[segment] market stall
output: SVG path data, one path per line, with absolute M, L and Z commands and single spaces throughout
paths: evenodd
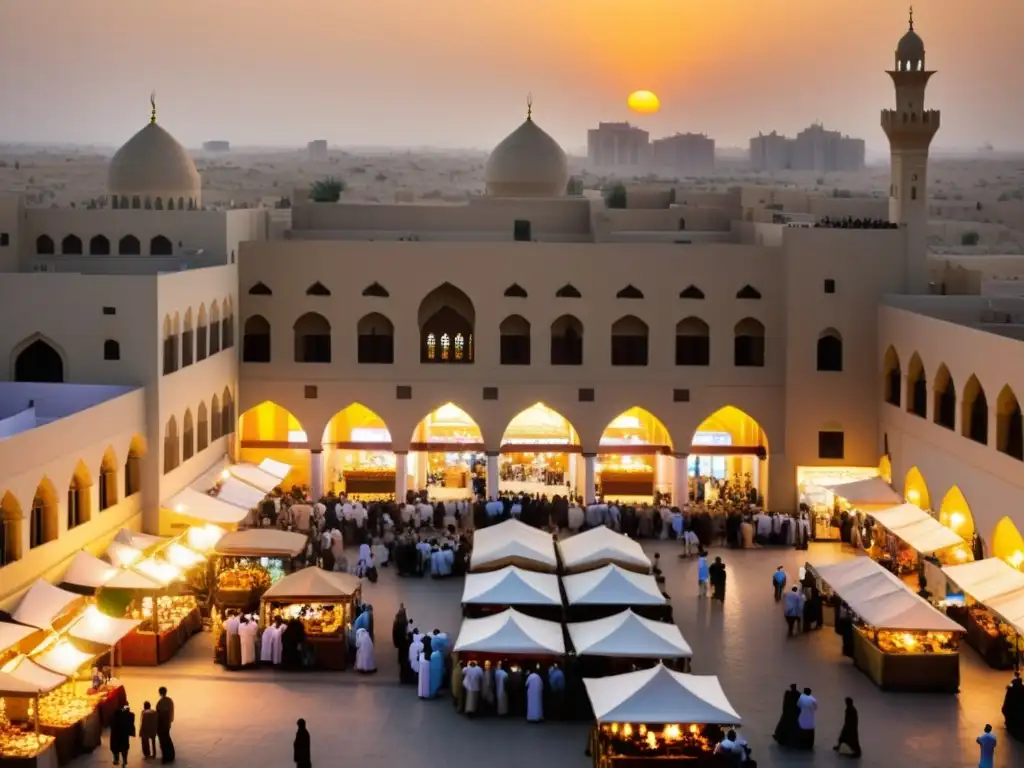
M 359 579 L 348 574 L 325 571 L 316 567 L 310 567 L 286 576 L 268 589 L 261 597 L 261 622 L 264 627 L 276 616 L 280 616 L 285 622 L 298 621 L 302 626 L 306 643 L 312 647 L 315 667 L 323 669 L 345 669 L 348 662 L 348 634 L 355 617 L 355 607 L 361 596 L 361 583 Z M 218 650 L 224 646 L 225 640 L 222 634 L 218 640 Z
M 255 488 L 267 495 L 279 488 L 290 470 L 290 466 L 274 462 L 265 461 L 259 465 L 248 463 L 231 464 L 226 468 L 230 475 Z
M 482 657 L 488 656 L 500 659 L 509 656 L 550 657 L 560 657 L 565 655 L 565 643 L 561 623 L 533 618 L 511 608 L 499 613 L 477 619 L 464 619 L 453 649 L 463 661 L 472 658 L 482 661 Z
M 713 755 L 714 746 L 721 740 L 726 728 L 740 726 L 742 721 L 723 691 L 717 677 L 681 674 L 660 664 L 654 668 L 608 677 L 584 680 L 586 692 L 593 710 L 596 723 L 591 733 L 588 751 L 596 768 L 640 768 L 647 765 L 683 764 L 694 767 L 736 764 L 729 759 Z
M 22 597 L 16 609 L 11 615 L 12 621 L 40 629 L 53 629 L 58 631 L 64 628 L 85 604 L 85 597 L 60 588 L 40 579 L 35 582 Z
M 916 594 L 899 578 L 866 556 L 838 563 L 816 566 L 808 563 L 808 570 L 848 606 L 853 618 L 850 628 L 853 658 L 856 666 L 884 690 L 927 692 L 957 692 L 959 688 L 959 640 L 963 628 Z
M 970 547 L 960 536 L 926 512 L 908 503 L 899 506 L 871 513 L 876 529 L 869 554 L 899 575 L 904 575 L 921 569 L 921 558 L 926 556 L 935 559 L 941 566 L 964 563 L 973 559 Z M 939 569 L 925 570 L 926 575 L 941 576 Z M 928 583 L 932 585 L 932 578 L 927 578 Z
M 233 529 L 251 517 L 251 508 L 239 506 L 225 501 L 209 493 L 198 490 L 187 486 L 161 505 L 169 513 L 161 517 L 161 527 L 171 530 L 179 529 L 194 525 L 214 524 L 226 529 Z
M 247 612 L 257 612 L 261 595 L 271 586 L 293 571 L 294 560 L 303 552 L 308 542 L 307 537 L 301 534 L 267 528 L 236 531 L 226 534 L 215 543 L 210 561 L 210 580 L 213 585 L 213 603 L 220 612 L 232 607 Z
M 562 577 L 562 582 L 567 601 L 567 619 L 573 622 L 588 621 L 619 613 L 626 607 L 632 607 L 639 615 L 656 620 L 672 620 L 671 607 L 652 575 L 640 574 L 625 570 L 614 564 L 610 564 L 598 569 Z
M 557 544 L 564 572 L 571 573 L 593 570 L 609 564 L 614 564 L 624 569 L 644 574 L 651 573 L 651 563 L 640 544 L 624 535 L 601 525 L 559 541 Z
M 59 764 L 54 736 L 42 733 L 37 716 L 39 696 L 49 690 L 44 684 L 6 672 L 0 671 L 0 763 L 6 768 L 56 768 Z M 54 679 L 53 688 L 63 683 L 63 679 Z M 35 711 L 30 713 L 30 701 Z
M 467 618 L 478 618 L 512 608 L 536 618 L 555 621 L 560 621 L 562 617 L 562 599 L 558 577 L 552 574 L 529 571 L 511 565 L 499 570 L 468 574 L 465 579 L 462 600 L 463 616 Z
M 947 614 L 964 627 L 966 642 L 977 650 L 992 668 L 1006 670 L 1018 668 L 1020 651 L 1024 651 L 1024 575 L 999 557 L 945 567 L 941 570 L 947 580 L 961 589 L 968 599 L 964 605 L 949 605 L 946 609 Z
M 901 504 L 902 498 L 882 477 L 876 476 L 851 481 L 823 483 L 818 485 L 830 498 L 828 504 L 816 504 L 811 508 L 812 536 L 817 540 L 849 540 L 843 537 L 842 527 L 846 518 L 859 522 L 862 514 L 869 514 L 875 510 L 886 509 Z
M 554 540 L 551 534 L 520 522 L 513 518 L 475 531 L 470 561 L 470 572 L 497 570 L 508 565 L 514 565 L 527 570 L 553 573 L 558 569 Z

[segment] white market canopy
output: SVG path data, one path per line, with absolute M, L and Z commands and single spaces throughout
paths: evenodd
M 167 541 L 165 538 L 148 534 L 138 532 L 134 532 L 127 529 L 121 529 L 116 536 L 114 540 L 138 550 L 143 551 L 155 546 L 161 545 Z
M 612 563 L 600 569 L 566 576 L 562 579 L 567 599 L 568 605 L 664 605 L 666 600 L 653 576 L 634 573 L 623 569 Z
M 912 591 L 902 580 L 868 557 L 858 557 L 844 562 L 818 566 L 809 564 L 812 571 L 821 579 L 868 624 L 878 629 L 891 630 L 920 631 L 964 632 L 962 627 Z
M 250 510 L 259 506 L 266 497 L 267 493 L 233 476 L 222 481 L 217 490 L 217 499 L 228 504 Z
M 61 589 L 43 580 L 37 580 L 23 596 L 17 608 L 11 616 L 14 621 L 42 629 L 48 629 L 52 627 L 54 621 L 71 606 L 78 601 L 83 599 L 80 595 Z
M 83 587 L 98 588 L 104 585 L 118 574 L 120 569 L 110 563 L 104 561 L 85 551 L 78 551 L 74 557 L 66 573 L 61 581 L 65 583 Z
M 471 571 L 496 569 L 508 565 L 518 565 L 529 569 L 553 572 L 558 568 L 554 540 L 550 534 L 514 519 L 509 519 L 499 524 L 480 529 L 474 535 L 470 566 Z
M 75 623 L 69 628 L 69 634 L 73 638 L 107 646 L 113 646 L 138 626 L 142 621 L 129 619 L 111 617 L 101 613 L 95 605 L 91 605 Z
M 331 572 L 312 566 L 288 575 L 269 588 L 262 596 L 263 601 L 283 603 L 304 601 L 333 600 L 350 597 L 360 590 L 360 580 L 353 575 L 337 572 Z
M 264 495 L 269 493 L 279 486 L 284 476 L 279 476 L 265 470 L 259 466 L 248 463 L 229 465 L 228 472 L 235 478 L 263 492 Z
M 71 641 L 64 639 L 57 642 L 57 644 L 30 660 L 46 670 L 68 677 L 75 675 L 79 670 L 94 659 L 98 655 L 81 651 L 73 645 Z
M 944 567 L 942 571 L 947 578 L 975 600 L 983 604 L 1012 626 L 1018 634 L 1024 634 L 1024 574 L 1019 571 L 1000 558 L 991 558 L 964 564 Z
M 651 620 L 636 615 L 630 608 L 621 613 L 595 621 L 568 623 L 567 628 L 577 655 L 643 658 L 692 658 L 692 650 L 675 624 Z
M 37 632 L 37 628 L 6 622 L 0 622 L 0 652 L 6 651 L 29 636 Z
M 164 507 L 182 515 L 206 522 L 224 525 L 234 525 L 243 521 L 249 514 L 249 508 L 237 506 L 189 487 L 185 487 L 163 504 Z
M 110 544 L 105 553 L 113 565 L 120 567 L 127 567 L 132 563 L 144 558 L 142 551 L 130 546 L 114 540 Z
M 259 465 L 259 469 L 275 477 L 280 481 L 284 480 L 291 470 L 291 466 L 286 463 L 267 458 L 261 461 Z
M 24 696 L 33 696 L 48 693 L 66 682 L 67 676 L 55 673 L 41 667 L 26 657 L 22 657 L 6 665 L 0 675 L 0 695 L 8 694 Z
M 584 678 L 584 683 L 597 723 L 686 724 L 741 725 L 741 719 L 727 698 L 716 676 L 701 676 L 677 673 L 660 664 L 654 668 L 601 678 Z
M 879 476 L 864 479 L 839 483 L 824 484 L 820 486 L 845 500 L 853 507 L 891 506 L 898 505 L 902 502 L 902 497 L 896 492 Z
M 627 569 L 649 573 L 651 566 L 650 560 L 639 543 L 602 525 L 557 542 L 564 568 L 569 571 L 587 570 L 613 563 Z
M 956 533 L 942 524 L 928 513 L 909 503 L 871 513 L 874 520 L 915 550 L 923 554 L 930 554 L 946 548 L 965 544 L 964 540 Z
M 219 555 L 245 557 L 295 557 L 303 551 L 307 544 L 307 537 L 298 533 L 269 529 L 249 529 L 227 533 L 219 539 L 214 547 L 214 552 Z
M 484 653 L 565 655 L 565 647 L 561 623 L 546 621 L 527 616 L 511 608 L 501 613 L 477 619 L 464 619 L 454 647 L 455 652 L 474 651 Z
M 557 576 L 553 574 L 532 572 L 511 565 L 499 570 L 468 574 L 465 578 L 462 604 L 514 606 L 515 605 L 561 605 L 562 600 Z

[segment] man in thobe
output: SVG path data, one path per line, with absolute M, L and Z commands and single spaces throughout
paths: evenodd
M 813 750 L 815 735 L 815 716 L 817 708 L 817 699 L 813 697 L 811 688 L 803 688 L 803 694 L 797 699 L 797 707 L 799 711 L 798 722 L 797 747 L 806 750 Z
M 240 620 L 240 624 L 238 632 L 240 640 L 241 660 L 241 665 L 244 667 L 255 665 L 257 657 L 257 644 L 259 636 L 259 630 L 258 625 L 255 620 L 244 615 Z
M 494 674 L 494 680 L 497 712 L 498 716 L 503 716 L 508 714 L 509 708 L 509 704 L 507 686 L 508 673 L 504 670 L 502 663 L 498 661 Z
M 227 613 L 229 617 L 224 624 L 226 653 L 226 666 L 230 669 L 238 669 L 241 665 L 241 648 L 239 632 L 240 628 L 240 620 L 236 611 L 231 610 Z
M 274 616 L 273 623 L 264 630 L 261 640 L 261 662 L 265 664 L 271 664 L 278 667 L 281 663 L 283 646 L 281 636 L 283 629 L 283 623 L 280 616 Z
M 423 650 L 420 654 L 417 662 L 418 676 L 418 696 L 422 699 L 426 699 L 431 697 L 430 659 L 432 652 L 429 635 L 423 639 Z
M 548 689 L 550 697 L 551 707 L 551 716 L 555 719 L 562 719 L 564 716 L 564 709 L 566 686 L 566 682 L 564 673 L 557 663 L 554 663 L 548 671 Z
M 530 723 L 538 723 L 543 721 L 543 682 L 539 672 L 539 667 L 536 667 L 529 675 L 526 681 L 526 697 L 527 701 L 526 714 L 526 720 Z
M 483 670 L 479 667 L 475 661 L 470 661 L 463 672 L 463 687 L 465 691 L 465 713 L 472 718 L 476 713 L 478 708 L 483 679 Z
M 355 667 L 356 671 L 366 674 L 377 672 L 372 639 L 368 631 L 364 628 L 359 628 L 356 633 L 356 639 L 355 644 L 356 648 Z
M 359 557 L 357 566 L 358 570 L 358 575 L 361 577 L 365 576 L 367 571 L 373 566 L 373 558 L 370 546 L 365 540 L 359 547 Z
M 421 634 L 413 627 L 412 634 L 412 641 L 409 645 L 407 658 L 409 665 L 414 677 L 419 674 L 419 658 L 422 653 L 424 648 Z

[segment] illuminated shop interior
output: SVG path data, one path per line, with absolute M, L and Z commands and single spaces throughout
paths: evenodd
M 917 467 L 913 467 L 907 472 L 904 483 L 904 498 L 910 503 L 924 510 L 929 510 L 932 508 L 930 494 L 926 483 L 921 473 Z
M 391 435 L 385 423 L 378 414 L 361 404 L 353 403 L 337 413 L 329 420 L 323 434 L 324 489 L 337 494 L 344 493 L 351 497 L 371 500 L 378 497 L 388 497 L 396 492 L 396 458 L 392 448 Z
M 1024 538 L 1012 519 L 1008 516 L 1001 519 L 995 528 L 992 541 L 992 555 L 1000 558 L 1019 570 L 1024 570 Z
M 812 512 L 831 515 L 837 500 L 836 495 L 825 486 L 865 480 L 880 476 L 879 467 L 830 467 L 797 467 L 797 477 L 799 501 L 808 505 Z
M 959 488 L 954 485 L 947 493 L 940 504 L 938 518 L 941 523 L 962 537 L 966 542 L 970 543 L 975 533 L 975 526 L 972 512 Z
M 891 461 L 888 455 L 883 455 L 879 461 L 878 476 L 891 486 L 892 484 L 892 466 Z
M 671 484 L 672 470 L 668 465 L 672 462 L 672 441 L 664 424 L 648 411 L 634 406 L 613 419 L 605 429 L 600 438 L 600 448 L 595 469 L 595 475 L 602 495 L 609 500 L 650 500 L 655 491 Z
M 484 477 L 486 473 L 486 459 L 481 431 L 476 423 L 462 408 L 448 402 L 426 416 L 415 428 L 408 460 L 409 471 L 416 481 L 411 487 L 428 489 L 432 498 L 467 498 L 473 495 L 473 476 Z
M 284 489 L 310 483 L 311 461 L 308 436 L 299 421 L 286 409 L 271 401 L 264 401 L 243 413 L 239 420 L 239 427 L 241 444 L 239 457 L 241 461 L 258 464 L 266 458 L 288 465 L 292 468 L 281 484 Z M 217 423 L 217 418 L 213 417 L 210 422 Z
M 556 411 L 540 402 L 518 413 L 508 425 L 501 441 L 500 474 L 500 487 L 501 491 L 548 494 L 566 493 L 567 485 L 575 489 L 578 485 L 582 462 L 579 450 L 580 440 L 571 423 Z

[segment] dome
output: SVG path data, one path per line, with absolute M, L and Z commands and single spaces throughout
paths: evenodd
M 487 194 L 496 197 L 556 197 L 565 195 L 569 174 L 566 155 L 558 143 L 528 116 L 527 120 L 494 148 L 487 161 L 485 171 Z
M 127 207 L 126 198 L 132 200 L 138 198 L 139 202 L 132 202 L 131 207 L 150 207 L 167 208 L 180 206 L 182 202 L 189 207 L 200 206 L 201 179 L 193 161 L 186 150 L 174 137 L 155 121 L 155 114 L 150 122 L 125 143 L 112 158 L 108 172 L 107 192 L 116 200 L 120 198 L 120 207 Z
M 911 10 L 908 32 L 899 40 L 896 51 L 897 67 L 914 71 L 924 69 L 925 49 L 923 39 L 914 31 L 913 11 Z

